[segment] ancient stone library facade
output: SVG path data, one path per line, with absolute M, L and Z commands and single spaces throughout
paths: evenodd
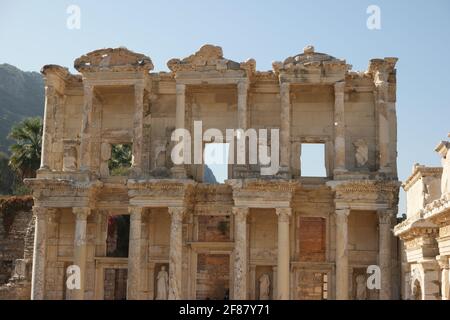
M 442 167 L 428 167 L 418 164 L 414 165 L 412 174 L 403 185 L 407 195 L 407 219 L 396 226 L 394 230 L 395 234 L 403 240 L 405 256 L 402 273 L 404 277 L 402 283 L 406 294 L 404 299 L 427 300 L 450 300 L 450 277 L 449 270 L 450 248 L 450 141 L 443 141 L 434 149 L 442 157 Z
M 367 71 L 354 72 L 346 62 L 308 47 L 301 53 L 274 63 L 272 71 L 257 71 L 255 59 L 240 63 L 225 58 L 220 47 L 206 45 L 188 57 L 168 61 L 169 72 L 152 72 L 153 64 L 149 57 L 122 48 L 93 51 L 75 60 L 76 75 L 57 65 L 45 65 L 42 70 L 46 83 L 46 98 L 42 161 L 37 177 L 26 181 L 33 191 L 36 221 L 32 279 L 32 299 L 395 299 L 401 296 L 398 243 L 392 232 L 396 220 L 399 186 L 396 164 L 396 58 L 371 59 Z M 262 175 L 260 164 L 229 164 L 225 182 L 212 184 L 205 177 L 209 169 L 203 164 L 173 164 L 171 152 L 176 143 L 170 139 L 174 128 L 188 128 L 192 133 L 195 120 L 202 120 L 203 129 L 279 129 L 279 171 L 271 176 Z M 313 143 L 323 151 L 324 176 L 309 176 L 303 170 L 308 149 Z M 381 269 L 381 289 L 366 288 L 367 268 L 374 265 Z M 128 149 L 132 155 L 131 167 L 121 171 L 114 167 L 113 156 Z M 67 288 L 67 267 L 77 265 L 81 275 L 80 289 Z

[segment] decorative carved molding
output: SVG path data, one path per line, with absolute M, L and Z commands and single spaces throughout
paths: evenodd
M 392 224 L 393 214 L 392 210 L 378 210 L 377 215 L 378 213 L 379 224 Z
M 292 214 L 292 208 L 276 208 L 276 213 L 278 217 L 278 222 L 280 223 L 289 222 L 290 218 Z
M 236 224 L 237 223 L 244 223 L 247 221 L 247 217 L 249 213 L 249 208 L 247 207 L 233 207 L 232 210 L 233 214 L 235 217 Z
M 179 221 L 183 218 L 187 211 L 187 208 L 183 207 L 168 207 L 168 211 L 171 217 L 177 221 Z
M 80 72 L 114 71 L 143 71 L 148 72 L 153 69 L 153 64 L 150 58 L 142 54 L 136 53 L 125 48 L 110 48 L 106 49 L 101 49 L 93 51 L 82 56 L 75 60 L 74 67 Z
M 307 46 L 302 53 L 295 56 L 286 58 L 283 62 L 278 61 L 272 64 L 275 75 L 284 74 L 294 74 L 298 75 L 302 74 L 315 73 L 319 74 L 340 73 L 344 74 L 351 69 L 351 66 L 346 64 L 346 60 L 341 60 L 327 54 L 315 52 L 314 47 L 312 46 Z
M 427 176 L 440 177 L 442 173 L 442 167 L 428 167 L 421 165 L 416 164 L 411 175 L 408 178 L 402 185 L 405 191 L 408 191 L 411 186 L 421 178 Z
M 91 213 L 91 208 L 87 207 L 74 207 L 73 206 L 72 211 L 75 215 L 77 220 L 86 220 L 87 218 Z
M 254 59 L 250 59 L 245 62 L 240 63 L 224 58 L 222 48 L 214 45 L 206 44 L 199 49 L 195 54 L 180 60 L 175 58 L 168 61 L 167 65 L 170 70 L 175 73 L 182 71 L 208 71 L 215 70 L 220 72 L 224 72 L 230 70 L 236 70 L 234 71 L 242 70 L 246 72 L 247 76 L 253 75 L 256 70 L 256 63 Z

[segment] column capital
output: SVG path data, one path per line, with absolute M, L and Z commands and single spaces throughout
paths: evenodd
M 334 89 L 335 95 L 338 94 L 344 94 L 345 85 L 345 81 L 341 81 L 334 83 Z
M 134 83 L 135 92 L 136 91 L 143 91 L 145 87 L 145 85 L 143 81 L 138 81 Z
M 348 208 L 344 208 L 340 209 L 336 209 L 335 212 L 336 218 L 338 223 L 341 222 L 347 222 L 347 220 L 351 210 Z
M 182 220 L 187 210 L 187 208 L 183 207 L 168 207 L 168 212 L 172 219 L 181 220 Z
M 278 217 L 279 222 L 289 222 L 289 219 L 292 214 L 292 208 L 276 208 L 276 213 Z
M 72 211 L 75 215 L 77 220 L 86 220 L 88 216 L 89 216 L 91 212 L 91 208 L 87 207 L 74 207 L 73 206 Z
M 232 210 L 233 215 L 238 216 L 247 216 L 249 212 L 249 208 L 247 207 L 233 207 Z
M 92 94 L 94 89 L 94 85 L 93 84 L 84 82 L 83 87 L 83 91 L 85 95 L 88 94 Z
M 247 80 L 240 80 L 237 82 L 237 86 L 238 94 L 242 94 L 247 93 L 249 86 L 249 85 Z
M 47 215 L 48 208 L 39 206 L 33 206 L 32 209 L 33 213 L 36 217 L 38 219 L 44 219 L 48 216 Z
M 290 89 L 290 83 L 288 82 L 281 82 L 280 85 L 280 91 L 285 91 L 285 90 L 289 91 Z
M 448 270 L 450 268 L 449 263 L 449 256 L 440 256 L 440 255 L 436 257 L 437 263 L 438 261 L 439 267 L 443 270 Z
M 186 85 L 181 83 L 177 83 L 176 86 L 176 94 L 179 95 L 184 95 L 186 90 Z
M 392 218 L 393 214 L 392 210 L 388 209 L 383 209 L 385 210 L 377 210 L 378 220 L 379 218 L 379 224 L 391 224 L 392 222 Z
M 128 211 L 130 215 L 130 219 L 141 219 L 141 216 L 143 212 L 144 207 L 128 207 Z

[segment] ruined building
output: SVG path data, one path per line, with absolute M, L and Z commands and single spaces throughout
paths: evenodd
M 387 299 L 400 297 L 397 243 L 391 231 L 395 223 L 399 185 L 396 166 L 396 58 L 373 59 L 365 72 L 354 72 L 346 62 L 306 47 L 302 53 L 274 63 L 272 71 L 257 71 L 254 59 L 240 63 L 224 58 L 221 47 L 206 45 L 185 59 L 173 59 L 168 62 L 169 72 L 154 72 L 151 58 L 122 48 L 95 50 L 75 60 L 76 75 L 57 65 L 45 65 L 42 70 L 46 85 L 46 98 L 42 161 L 37 177 L 26 181 L 33 191 L 36 221 L 32 281 L 32 299 Z M 171 152 L 176 143 L 170 138 L 175 128 L 188 128 L 192 133 L 195 120 L 203 120 L 203 129 L 279 129 L 279 170 L 273 175 L 261 175 L 261 164 L 229 164 L 225 183 L 208 183 L 205 164 L 173 164 Z M 308 147 L 313 144 L 323 151 L 324 174 L 320 177 L 309 176 L 303 169 Z M 381 290 L 366 288 L 367 268 L 372 265 L 380 266 Z M 130 168 L 116 168 L 114 154 L 126 154 L 128 149 L 132 153 Z M 68 288 L 66 281 L 77 269 L 81 272 L 80 288 Z M 207 148 L 208 140 L 199 147 Z
M 442 167 L 428 167 L 418 164 L 414 165 L 412 175 L 404 182 L 403 187 L 407 194 L 407 213 L 406 220 L 395 226 L 394 233 L 403 240 L 405 259 L 402 270 L 405 299 L 422 300 L 450 300 L 450 277 L 449 270 L 450 248 L 450 141 L 443 141 L 434 149 L 442 157 Z

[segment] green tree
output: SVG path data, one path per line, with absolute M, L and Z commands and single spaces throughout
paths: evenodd
M 15 143 L 10 147 L 11 155 L 9 164 L 13 170 L 15 170 L 21 179 L 26 178 L 32 178 L 36 176 L 36 171 L 40 165 L 43 126 L 42 125 L 42 121 L 40 117 L 33 117 L 31 118 L 27 118 L 12 127 L 12 128 L 7 138 L 15 140 Z
M 132 157 L 132 148 L 130 144 L 117 144 L 112 146 L 111 157 L 108 163 L 111 175 L 127 175 L 131 165 Z
M 4 195 L 13 193 L 13 188 L 15 183 L 17 179 L 15 174 L 13 170 L 10 168 L 9 163 L 9 156 L 2 152 L 0 152 L 0 195 Z

